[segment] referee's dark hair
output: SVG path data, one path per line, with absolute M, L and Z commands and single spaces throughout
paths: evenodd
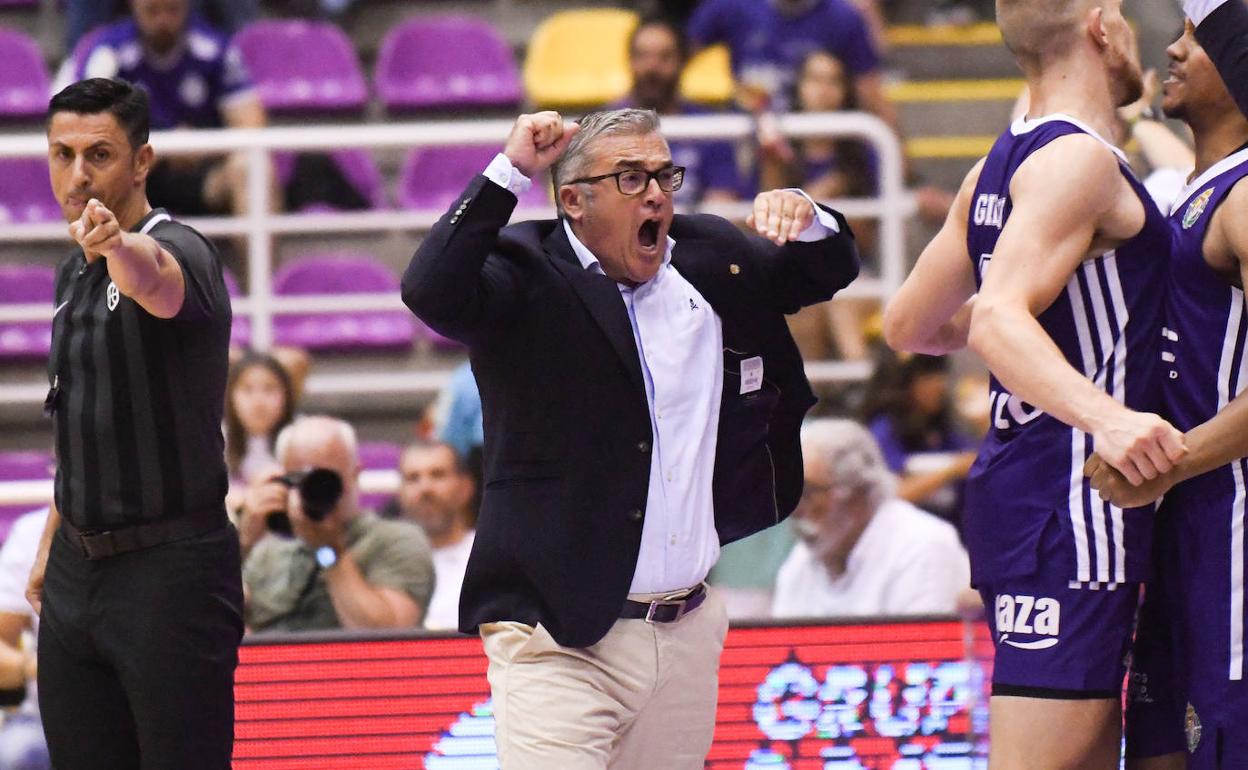
M 125 132 L 133 149 L 137 149 L 148 143 L 150 127 L 149 99 L 145 90 L 124 81 L 105 78 L 91 78 L 71 84 L 52 97 L 47 112 L 45 125 L 49 125 L 56 114 L 63 112 L 90 114 L 111 113 Z

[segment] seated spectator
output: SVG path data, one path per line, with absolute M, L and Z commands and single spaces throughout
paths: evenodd
M 132 0 L 133 17 L 107 26 L 92 48 L 76 78 L 115 77 L 144 86 L 150 97 L 151 129 L 200 128 L 258 128 L 267 123 L 264 108 L 246 70 L 240 51 L 220 32 L 190 14 L 189 0 Z M 175 155 L 156 161 L 147 178 L 148 197 L 153 206 L 166 208 L 178 215 L 244 214 L 247 209 L 247 155 L 241 152 L 228 157 Z M 277 186 L 274 182 L 272 202 L 277 210 Z
M 459 624 L 459 597 L 464 575 L 474 539 L 472 503 L 474 499 L 474 483 L 453 447 L 446 443 L 423 441 L 411 445 L 404 450 L 399 465 L 400 482 L 394 514 L 423 528 L 431 544 L 436 583 L 424 624 L 427 629 L 457 629 Z
M 49 770 L 51 763 L 40 720 L 36 687 L 36 658 L 34 644 L 38 620 L 24 594 L 48 514 L 47 508 L 23 515 L 16 520 L 0 552 L 0 705 L 16 707 L 0 715 L 0 770 Z
M 248 352 L 231 366 L 226 388 L 225 419 L 226 458 L 232 486 L 245 487 L 261 472 L 275 464 L 274 443 L 279 432 L 290 423 L 295 412 L 294 391 L 291 377 L 277 358 L 266 353 Z
M 481 401 L 478 387 L 469 361 L 465 361 L 454 370 L 450 380 L 426 412 L 429 428 L 429 435 L 436 436 L 438 440 L 452 446 L 473 480 L 476 492 L 472 506 L 475 522 L 475 512 L 479 506 L 479 493 L 483 483 L 483 422 Z
M 900 477 L 898 496 L 923 508 L 960 527 L 962 485 L 976 457 L 975 442 L 959 428 L 947 358 L 914 354 L 903 359 L 886 350 L 867 389 L 868 396 L 863 408 L 863 419 L 878 443 L 889 468 Z
M 347 422 L 327 417 L 300 417 L 278 435 L 276 452 L 281 468 L 250 486 L 244 503 L 242 532 L 252 531 L 249 522 L 257 519 L 270 520 L 272 512 L 283 511 L 288 515 L 292 538 L 272 533 L 260 537 L 250 548 L 243 567 L 246 623 L 251 630 L 367 629 L 420 627 L 435 583 L 429 541 L 420 528 L 403 521 L 387 521 L 359 509 L 358 477 L 360 469 L 355 432 Z M 334 471 L 341 479 L 343 493 L 321 522 L 309 519 L 299 492 L 278 480 L 281 474 L 317 468 Z
M 733 72 L 741 89 L 743 106 L 752 111 L 787 112 L 797 72 L 803 58 L 813 50 L 827 51 L 844 63 L 854 83 L 855 101 L 861 108 L 877 115 L 893 126 L 897 125 L 895 108 L 885 97 L 880 70 L 880 57 L 863 14 L 849 0 L 704 0 L 695 11 L 688 26 L 688 35 L 696 47 L 725 43 L 730 51 Z
M 953 613 L 970 578 L 968 558 L 952 526 L 896 497 L 894 481 L 870 433 L 853 421 L 824 419 L 810 422 L 801 431 L 806 483 L 802 498 L 792 518 L 799 540 L 778 574 L 773 610 L 774 617 L 820 617 L 887 616 Z
M 711 111 L 685 101 L 679 95 L 680 78 L 688 57 L 688 43 L 683 33 L 671 23 L 660 18 L 642 20 L 629 40 L 629 59 L 633 82 L 629 95 L 614 107 L 637 107 L 651 109 L 662 115 L 710 115 Z M 734 145 L 725 141 L 669 141 L 673 164 L 685 167 L 684 182 L 676 197 L 677 204 L 737 200 L 742 191 Z

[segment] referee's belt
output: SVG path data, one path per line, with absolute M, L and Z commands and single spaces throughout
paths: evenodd
M 148 548 L 209 533 L 225 526 L 229 520 L 221 510 L 191 514 L 108 530 L 80 530 L 64 518 L 61 525 L 70 542 L 74 544 L 87 560 L 98 560 L 125 553 Z
M 643 619 L 649 623 L 665 623 L 674 622 L 699 607 L 707 597 L 707 590 L 705 584 L 700 584 L 684 595 L 645 602 L 630 600 L 626 600 L 619 618 L 626 619 Z

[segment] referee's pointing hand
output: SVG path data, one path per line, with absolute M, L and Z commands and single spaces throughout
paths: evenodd
M 550 110 L 533 114 L 521 115 L 514 124 L 503 151 L 514 167 L 526 176 L 531 177 L 549 168 L 563 153 L 580 126 L 574 122 L 564 122 L 559 113 Z
M 82 247 L 89 263 L 101 255 L 107 256 L 110 251 L 121 245 L 122 231 L 114 214 L 97 199 L 92 198 L 87 204 L 78 220 L 69 225 L 70 236 Z

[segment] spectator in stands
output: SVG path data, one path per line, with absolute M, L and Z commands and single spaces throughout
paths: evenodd
M 474 482 L 453 447 L 443 442 L 421 441 L 408 446 L 401 456 L 399 465 L 400 483 L 397 498 L 397 515 L 422 527 L 431 544 L 436 583 L 424 624 L 427 629 L 457 629 L 459 624 L 459 594 L 475 535 L 471 505 L 474 498 Z
M 853 80 L 856 102 L 861 108 L 876 114 L 892 125 L 897 124 L 895 109 L 885 97 L 880 72 L 880 57 L 862 13 L 849 0 L 705 0 L 695 11 L 688 28 L 689 37 L 697 47 L 724 42 L 730 49 L 733 71 L 743 92 L 741 102 L 752 111 L 786 112 L 798 69 L 804 56 L 815 50 L 826 50 L 844 63 Z
M 111 22 L 126 11 L 126 3 L 122 0 L 66 0 L 64 4 L 66 23 L 66 50 L 72 51 L 80 38 L 98 26 Z M 232 34 L 259 16 L 258 0 L 192 0 L 192 12 L 206 16 L 207 21 Z
M 321 522 L 308 519 L 299 493 L 276 480 L 277 474 L 265 477 L 249 488 L 243 511 L 244 521 L 286 511 L 294 536 L 289 538 L 271 534 L 260 538 L 250 550 L 243 567 L 247 626 L 252 630 L 366 629 L 420 627 L 434 586 L 433 564 L 428 539 L 420 528 L 403 521 L 386 521 L 360 509 L 358 498 L 359 464 L 355 432 L 348 423 L 328 417 L 300 417 L 278 435 L 276 454 L 285 473 L 321 467 L 335 472 L 342 478 L 343 490 L 340 500 Z
M 969 561 L 953 527 L 895 496 L 895 483 L 871 434 L 853 420 L 813 420 L 802 429 L 805 483 L 802 499 L 792 519 L 800 539 L 779 572 L 773 606 L 774 617 L 919 615 L 955 612 L 960 592 L 969 585 Z
M 890 470 L 899 476 L 898 496 L 960 526 L 960 502 L 962 485 L 976 457 L 975 442 L 959 428 L 947 358 L 937 356 L 917 355 L 901 358 L 889 351 L 883 351 L 874 376 L 867 389 L 868 397 L 863 407 L 863 418 L 879 446 Z
M 3 705 L 17 707 L 0 717 L 0 770 L 48 770 L 52 766 L 40 719 L 35 684 L 36 679 L 35 632 L 38 619 L 25 596 L 26 585 L 37 552 L 48 514 L 47 508 L 23 515 L 17 519 L 0 549 L 0 697 L 4 698 Z
M 87 55 L 77 78 L 114 77 L 144 86 L 150 97 L 152 129 L 201 128 L 257 128 L 266 125 L 266 114 L 237 48 L 220 32 L 190 14 L 189 0 L 132 0 L 133 17 L 108 26 Z M 247 212 L 247 157 L 243 152 L 229 156 L 174 156 L 157 160 L 147 178 L 148 197 L 153 206 L 166 208 L 175 214 L 189 216 Z M 278 186 L 274 182 L 271 200 L 278 209 Z
M 469 362 L 465 361 L 454 370 L 450 379 L 426 414 L 431 426 L 430 434 L 454 448 L 462 463 L 472 478 L 476 492 L 472 506 L 475 522 L 475 512 L 479 506 L 479 494 L 483 481 L 482 471 L 484 435 L 481 400 L 477 383 Z
M 249 484 L 257 474 L 275 464 L 274 443 L 279 432 L 290 423 L 295 412 L 295 396 L 291 377 L 280 361 L 271 354 L 249 352 L 231 366 L 226 388 L 225 423 L 226 457 L 232 483 Z
M 688 58 L 688 42 L 682 31 L 670 22 L 658 17 L 642 20 L 632 34 L 629 43 L 629 59 L 633 82 L 629 95 L 615 107 L 638 107 L 654 110 L 661 115 L 686 115 L 707 114 L 711 111 L 682 100 L 679 93 L 681 75 Z M 684 182 L 675 200 L 679 203 L 734 201 L 740 196 L 742 185 L 738 171 L 736 154 L 732 143 L 724 141 L 671 141 L 669 145 L 674 164 L 685 168 Z

